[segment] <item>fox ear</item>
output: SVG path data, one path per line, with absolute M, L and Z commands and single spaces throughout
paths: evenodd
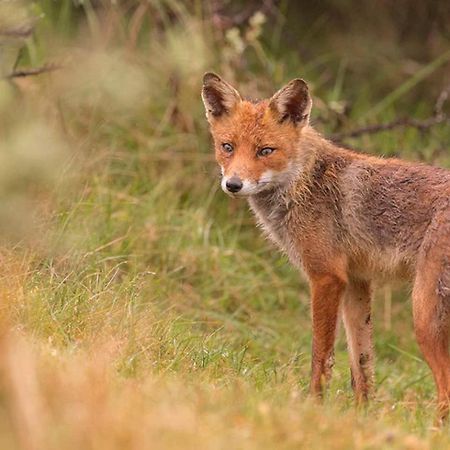
M 217 75 L 213 73 L 206 73 L 203 78 L 202 98 L 206 109 L 206 115 L 209 120 L 213 119 L 229 113 L 241 100 L 239 93 L 229 84 L 223 80 Z
M 294 124 L 306 125 L 309 121 L 309 118 L 312 106 L 312 102 L 307 83 L 301 79 L 294 79 L 276 93 L 271 99 L 269 105 L 270 109 L 276 116 L 280 123 L 289 120 Z

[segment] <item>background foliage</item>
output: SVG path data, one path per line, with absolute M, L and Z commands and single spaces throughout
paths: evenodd
M 174 0 L 124 1 L 0 1 L 0 226 L 2 230 L 1 264 L 0 441 L 1 449 L 156 448 L 449 448 L 448 430 L 433 430 L 434 382 L 414 343 L 407 290 L 398 287 L 380 289 L 376 296 L 377 395 L 364 411 L 354 411 L 343 335 L 339 339 L 335 377 L 323 407 L 307 400 L 311 340 L 307 287 L 304 279 L 259 234 L 244 202 L 232 201 L 221 193 L 199 94 L 203 72 L 213 69 L 253 98 L 267 96 L 297 75 L 310 81 L 314 98 L 313 125 L 327 136 L 341 135 L 343 144 L 384 156 L 397 156 L 450 167 L 448 121 L 428 128 L 402 127 L 372 135 L 345 138 L 348 131 L 402 117 L 424 120 L 433 117 L 436 101 L 450 79 L 450 7 L 448 2 L 371 1 L 178 1 Z M 21 76 L 32 68 L 43 72 L 35 76 Z

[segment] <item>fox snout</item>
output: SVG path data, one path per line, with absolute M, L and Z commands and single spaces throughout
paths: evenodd
M 250 197 L 272 189 L 277 186 L 280 187 L 288 184 L 291 178 L 291 174 L 296 172 L 290 169 L 290 168 L 284 171 L 277 172 L 269 169 L 260 174 L 257 178 L 246 176 L 233 170 L 230 174 L 225 173 L 223 166 L 222 171 L 221 189 L 227 194 L 233 197 Z
M 242 181 L 239 177 L 235 176 L 233 176 L 225 181 L 225 184 L 226 190 L 232 193 L 236 193 L 240 191 L 241 190 L 243 186 L 243 182 Z
M 227 174 L 222 167 L 222 172 L 221 189 L 227 194 L 233 197 L 247 197 L 259 194 L 265 191 L 269 190 L 275 186 L 281 186 L 289 181 L 291 172 L 289 170 L 280 172 L 276 172 L 271 170 L 266 170 L 256 179 L 244 176 L 234 171 L 229 174 Z
M 250 195 L 254 192 L 254 183 L 253 183 L 246 179 L 241 178 L 239 175 L 235 174 L 228 176 L 223 174 L 221 183 L 221 187 L 224 192 L 229 195 L 233 197 L 239 196 L 240 197 L 244 197 Z

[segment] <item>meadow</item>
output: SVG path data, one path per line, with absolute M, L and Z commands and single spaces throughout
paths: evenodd
M 339 335 L 334 376 L 323 405 L 308 398 L 311 337 L 307 281 L 259 233 L 244 201 L 230 200 L 221 190 L 200 95 L 202 73 L 214 69 L 251 97 L 268 96 L 292 78 L 300 76 L 312 85 L 314 126 L 321 132 L 353 148 L 387 157 L 398 156 L 450 168 L 450 132 L 445 95 L 450 73 L 450 55 L 445 2 L 426 2 L 414 11 L 401 0 L 397 8 L 368 2 L 346 22 L 356 2 L 325 1 L 325 9 L 302 2 L 183 2 L 174 0 L 82 2 L 42 0 L 29 2 L 15 1 L 0 2 L 0 230 L 0 449 L 75 449 L 449 449 L 449 427 L 434 428 L 434 382 L 414 339 L 408 286 L 380 286 L 375 297 L 376 395 L 366 407 L 354 408 L 344 333 Z M 401 122 L 377 133 L 354 132 L 362 127 Z M 429 7 L 425 22 L 411 20 Z M 25 73 L 39 67 L 40 74 Z

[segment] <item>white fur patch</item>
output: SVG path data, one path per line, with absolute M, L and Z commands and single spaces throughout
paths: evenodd
M 242 180 L 243 185 L 240 191 L 233 193 L 228 190 L 226 186 L 227 181 L 232 177 L 222 176 L 221 187 L 224 192 L 233 197 L 245 197 L 256 194 L 258 192 L 259 192 L 257 183 L 247 179 Z
M 242 189 L 235 193 L 229 192 L 226 186 L 227 181 L 232 177 L 224 175 L 224 168 L 221 166 L 222 176 L 221 186 L 224 192 L 233 197 L 246 197 L 257 194 L 272 187 L 283 185 L 289 182 L 298 173 L 294 169 L 293 165 L 291 163 L 286 170 L 278 172 L 270 169 L 262 173 L 258 181 L 254 181 L 247 179 L 242 179 L 243 185 Z M 236 177 L 236 174 L 232 175 Z
M 260 183 L 269 183 L 273 181 L 274 177 L 276 174 L 276 172 L 270 169 L 264 172 L 263 172 L 259 180 L 257 181 Z

